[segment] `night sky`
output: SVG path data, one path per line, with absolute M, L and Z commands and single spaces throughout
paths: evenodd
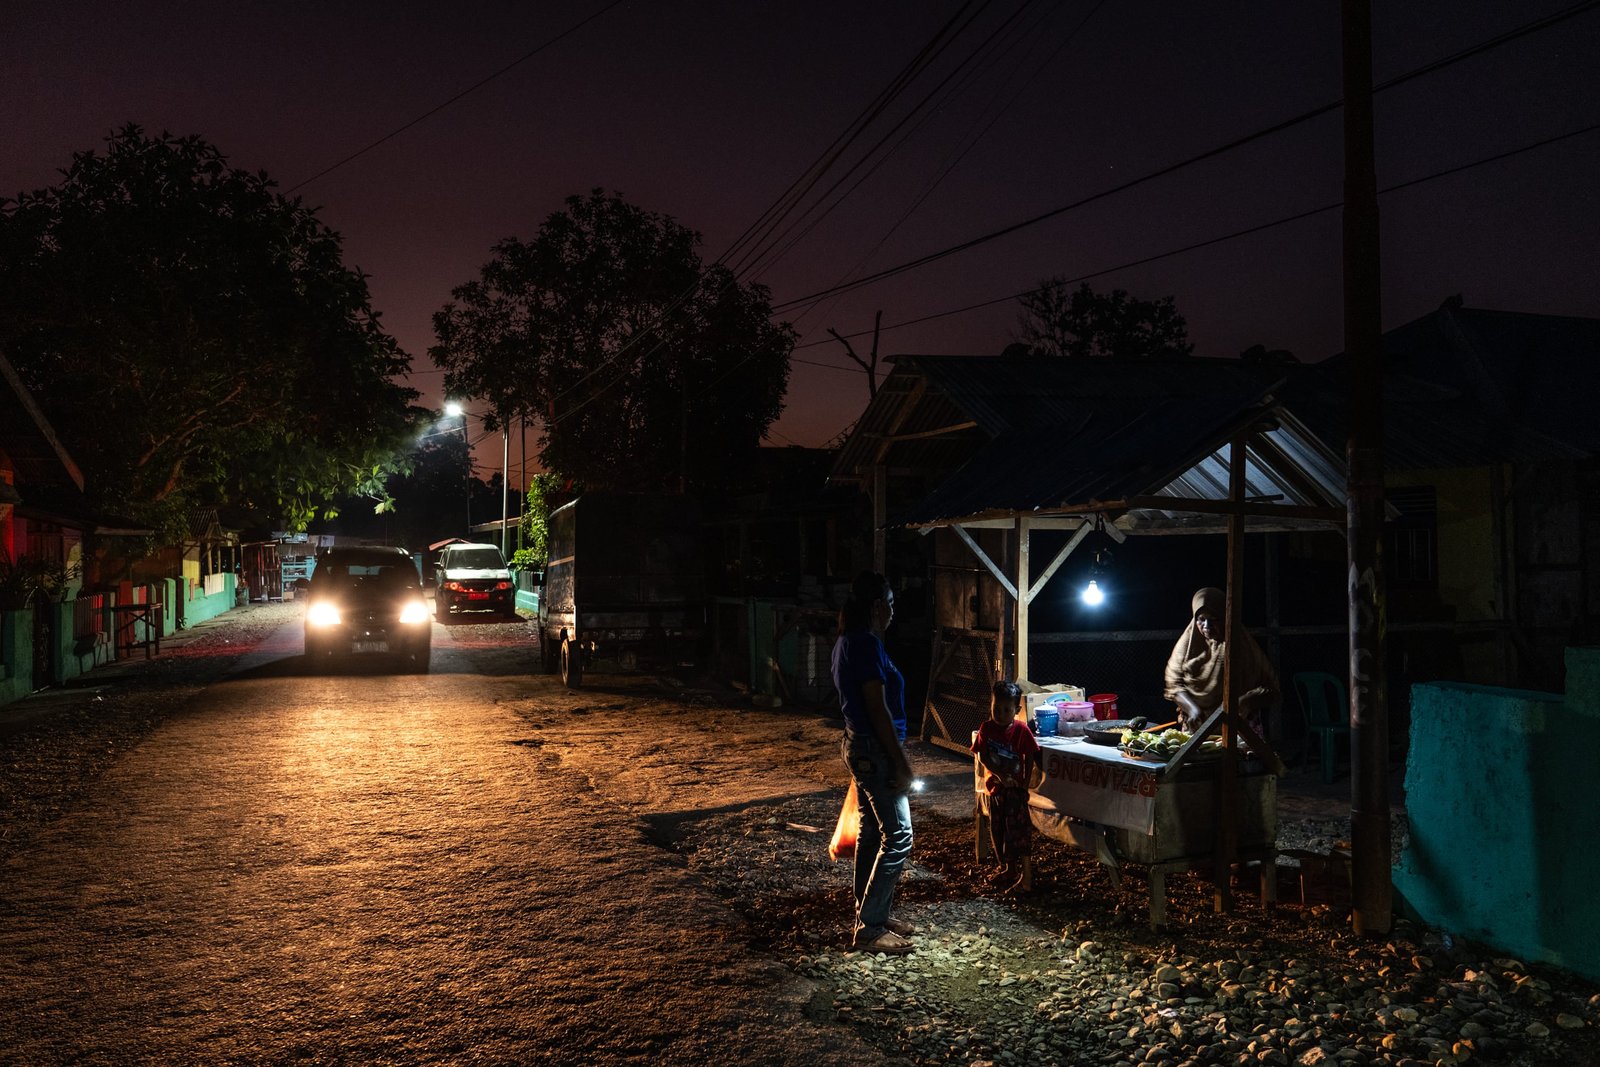
M 371 274 L 375 306 L 417 365 L 411 383 L 437 404 L 440 376 L 426 356 L 433 313 L 507 235 L 529 237 L 565 197 L 600 185 L 702 232 L 709 261 L 760 215 L 961 5 L 951 0 L 877 3 L 625 0 L 575 33 L 383 144 L 297 190 L 346 241 L 347 261 Z M 973 26 L 860 143 L 870 144 L 952 69 L 961 88 L 799 245 L 758 275 L 780 302 L 926 254 L 1079 199 L 1340 97 L 1338 3 L 1034 2 L 989 3 Z M 609 3 L 134 3 L 88 2 L 8 5 L 0 38 L 0 97 L 6 101 L 0 193 L 49 184 L 74 151 L 94 148 L 121 123 L 207 137 L 238 166 L 266 170 L 287 189 L 459 94 Z M 865 380 L 824 332 L 867 330 L 879 308 L 887 325 L 1010 295 L 1052 274 L 1085 275 L 1338 201 L 1341 187 L 1341 116 L 1337 112 L 965 253 L 821 304 L 801 319 L 793 383 L 771 443 L 823 444 L 852 422 L 867 398 Z M 1383 197 L 1384 325 L 1399 325 L 1460 292 L 1469 306 L 1600 317 L 1600 131 Z M 1379 186 L 1393 185 L 1600 122 L 1600 8 L 1377 96 Z M 1095 278 L 1094 286 L 1175 298 L 1201 355 L 1230 356 L 1257 342 L 1315 361 L 1341 348 L 1339 212 Z M 1421 0 L 1375 6 L 1375 71 L 1379 83 L 1569 6 L 1553 1 Z M 996 353 L 1015 336 L 1017 306 L 1008 301 L 885 333 L 885 352 Z M 1021 9 L 986 60 L 959 63 Z M 895 225 L 934 179 L 949 169 L 913 213 Z

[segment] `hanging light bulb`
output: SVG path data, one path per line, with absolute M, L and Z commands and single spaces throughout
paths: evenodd
M 1105 590 L 1098 584 L 1098 577 L 1107 570 L 1111 561 L 1110 551 L 1106 549 L 1097 549 L 1094 554 L 1094 559 L 1089 582 L 1080 595 L 1083 604 L 1092 608 L 1101 606 L 1106 600 Z

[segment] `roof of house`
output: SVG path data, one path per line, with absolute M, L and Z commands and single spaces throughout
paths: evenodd
M 1075 514 L 1146 496 L 1215 501 L 1227 499 L 1230 440 L 1253 428 L 1265 430 L 1246 451 L 1246 492 L 1251 498 L 1326 510 L 1343 498 L 1338 462 L 1275 398 L 1286 372 L 1281 366 L 1203 359 L 1128 362 L 1017 357 L 901 357 L 842 450 L 834 478 L 863 473 L 874 464 L 935 472 L 939 481 L 923 499 L 889 517 L 891 525 L 928 525 L 1017 514 Z M 1179 507 L 1138 507 L 1138 523 L 1171 526 L 1217 525 L 1214 514 L 1197 522 Z
M 1253 424 L 1272 428 L 1254 438 L 1247 454 L 1247 496 L 1322 509 L 1344 500 L 1343 452 L 1348 430 L 1348 361 L 1342 355 L 1310 367 L 1209 359 L 1125 361 L 1024 357 L 901 356 L 842 447 L 832 473 L 834 481 L 864 480 L 875 466 L 929 477 L 933 486 L 921 501 L 889 517 L 890 525 L 929 525 L 976 517 L 1049 512 L 1063 514 L 1142 496 L 1226 499 L 1228 441 Z M 1384 463 L 1389 470 L 1416 470 L 1580 458 L 1600 454 L 1600 422 L 1588 410 L 1600 380 L 1600 320 L 1466 309 L 1453 302 L 1384 336 Z M 1140 518 L 1166 525 L 1192 525 L 1176 509 L 1145 508 Z
M 1600 454 L 1600 421 L 1593 418 L 1591 397 L 1600 391 L 1600 320 L 1465 308 L 1452 298 L 1437 310 L 1384 334 L 1384 464 L 1391 469 L 1426 469 L 1577 458 Z M 1342 354 L 1296 372 L 1283 397 L 1325 441 L 1343 441 L 1347 432 L 1348 357 Z

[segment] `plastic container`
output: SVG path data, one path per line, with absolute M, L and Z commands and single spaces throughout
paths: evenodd
M 1071 701 L 1059 705 L 1059 716 L 1063 721 L 1078 722 L 1091 721 L 1094 717 L 1094 705 L 1085 701 Z
M 1093 706 L 1093 717 L 1097 720 L 1114 720 L 1118 718 L 1118 695 L 1113 693 L 1101 693 L 1089 696 L 1088 700 Z
M 1059 716 L 1052 706 L 1044 705 L 1036 709 L 1035 716 L 1035 731 L 1038 736 L 1056 736 L 1057 732 Z

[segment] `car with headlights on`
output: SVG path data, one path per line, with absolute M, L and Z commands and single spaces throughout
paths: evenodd
M 432 616 L 424 596 L 417 568 L 411 556 L 402 548 L 335 548 L 319 553 L 311 582 L 305 617 L 305 652 L 313 662 L 361 653 L 384 653 L 401 658 L 411 671 L 427 672 L 430 658 Z

